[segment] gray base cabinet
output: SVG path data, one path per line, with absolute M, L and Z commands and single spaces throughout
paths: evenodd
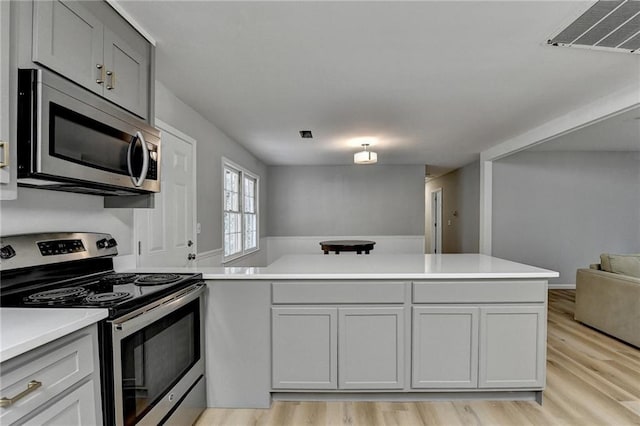
M 312 307 L 273 307 L 272 312 L 272 385 L 274 389 L 337 389 L 337 312 L 336 308 Z
M 99 396 L 94 393 L 95 385 L 94 381 L 90 380 L 64 397 L 56 403 L 24 423 L 25 426 L 54 425 L 97 425 L 95 406 L 95 399 Z
M 480 308 L 480 353 L 479 388 L 519 388 L 526 387 L 537 388 L 545 386 L 546 340 L 546 306 L 535 306 L 508 305 L 504 306 L 486 306 Z
M 272 389 L 293 390 L 297 389 L 318 390 L 347 389 L 351 390 L 388 389 L 402 389 L 404 385 L 404 307 L 299 307 L 272 307 Z
M 404 382 L 404 307 L 356 307 L 354 308 L 338 308 L 338 372 L 340 389 L 403 389 Z
M 99 367 L 96 326 L 92 325 L 6 361 L 0 364 L 0 396 L 4 398 L 14 398 L 13 403 L 0 409 L 0 424 L 26 424 L 31 425 L 54 424 L 69 426 L 78 425 L 102 425 Z
M 463 389 L 476 388 L 478 383 L 478 337 L 480 310 L 476 307 L 459 306 L 421 306 L 413 308 L 412 357 L 413 361 L 412 376 L 412 388 L 458 388 Z

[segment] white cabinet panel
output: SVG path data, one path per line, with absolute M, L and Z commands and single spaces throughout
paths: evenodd
M 478 358 L 478 336 L 479 308 L 475 307 L 453 306 L 422 306 L 413 308 L 413 336 L 412 371 L 412 388 L 477 388 Z
M 337 389 L 337 308 L 309 307 L 297 308 L 275 307 L 272 310 L 272 384 L 273 388 L 288 389 Z
M 510 305 L 506 306 L 488 306 L 480 308 L 480 354 L 479 387 L 484 388 L 508 388 L 527 387 L 538 388 L 544 386 L 545 380 L 546 346 L 546 311 L 544 305 L 536 306 L 527 306 Z
M 404 307 L 355 307 L 355 308 L 338 308 L 338 330 L 339 342 L 338 347 L 339 389 L 402 389 L 404 385 Z

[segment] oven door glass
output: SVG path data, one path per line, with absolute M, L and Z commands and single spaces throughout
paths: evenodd
M 132 425 L 138 422 L 180 379 L 200 358 L 200 310 L 199 299 L 190 303 L 121 340 L 122 385 L 123 393 L 122 397 L 124 425 Z

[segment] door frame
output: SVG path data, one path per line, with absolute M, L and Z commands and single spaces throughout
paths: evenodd
M 161 141 L 162 139 L 162 133 L 169 133 L 178 138 L 191 145 L 193 150 L 192 161 L 192 179 L 194 191 L 192 199 L 193 240 L 194 244 L 193 249 L 195 254 L 198 255 L 197 210 L 197 154 L 197 141 L 191 137 L 165 122 L 155 117 L 155 125 L 161 132 Z M 146 209 L 134 209 L 134 215 L 133 238 L 134 236 L 133 247 L 136 267 L 140 267 L 140 253 L 138 243 L 140 234 L 139 227 L 144 223 L 143 219 L 143 215 Z M 162 150 L 161 152 L 161 162 L 162 160 Z M 162 164 L 160 171 L 162 174 Z M 162 184 L 161 189 L 162 192 Z
M 444 188 L 440 187 L 431 191 L 430 202 L 431 200 L 431 218 L 429 226 L 430 226 L 431 246 L 431 254 L 442 254 L 442 206 L 443 202 L 442 197 Z M 438 233 L 434 232 L 434 226 L 436 223 L 440 225 L 436 227 Z

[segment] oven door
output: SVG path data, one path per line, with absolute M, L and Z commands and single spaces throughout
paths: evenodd
M 203 304 L 204 283 L 199 283 L 144 308 L 144 312 L 137 311 L 111 322 L 113 346 L 113 379 L 115 418 L 115 425 L 153 424 L 157 425 L 174 410 L 195 383 L 204 375 Z

